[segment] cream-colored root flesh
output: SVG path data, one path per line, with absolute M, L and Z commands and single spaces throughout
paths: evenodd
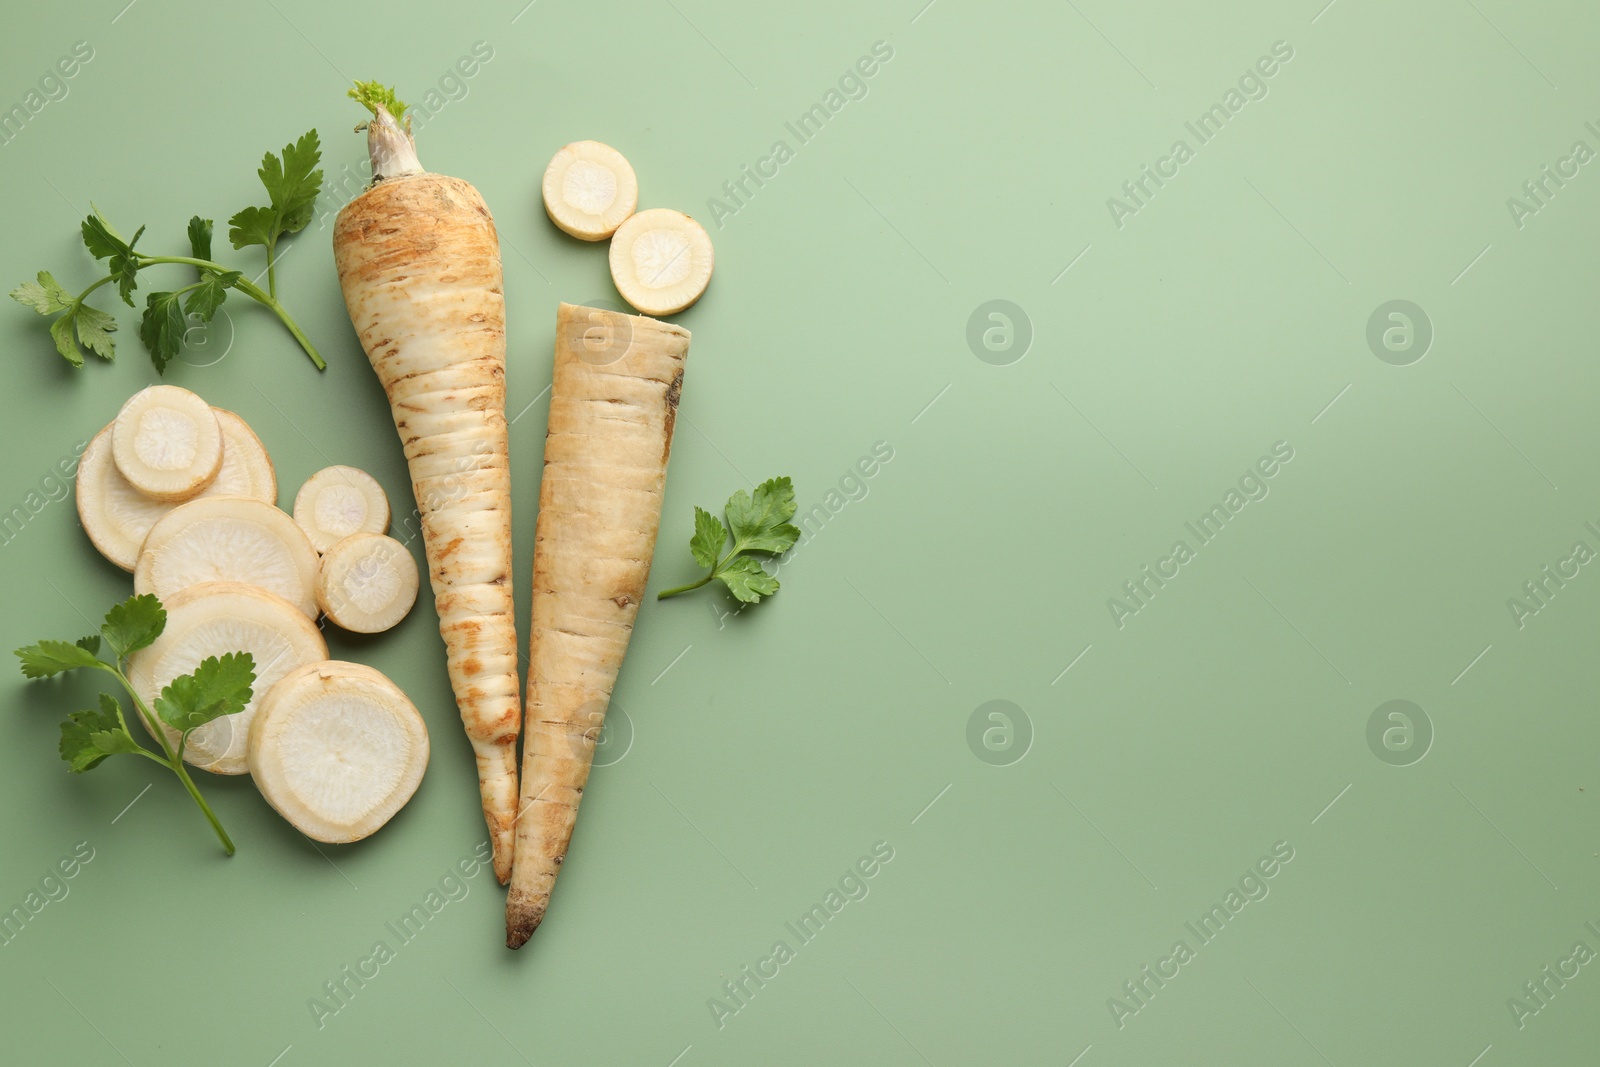
M 678 326 L 651 319 L 561 304 L 558 311 L 554 371 L 536 537 L 532 594 L 532 625 L 516 854 L 507 904 L 507 945 L 519 948 L 541 922 L 569 844 L 598 737 L 646 585 L 658 528 L 665 476 L 690 334 Z M 623 354 L 610 362 L 595 362 L 583 340 L 600 315 L 608 330 L 632 339 Z
M 570 235 L 586 241 L 599 241 L 611 236 L 620 224 L 634 213 L 638 197 L 638 182 L 631 164 L 614 148 L 596 141 L 579 141 L 559 149 L 547 167 L 542 180 L 542 197 L 547 213 L 556 226 Z
M 249 729 L 265 694 L 276 681 L 301 666 L 328 659 L 328 650 L 320 631 L 294 604 L 256 587 L 234 582 L 211 582 L 189 587 L 163 602 L 168 614 L 166 627 L 153 644 L 134 653 L 129 660 L 129 678 L 145 704 L 153 709 L 156 696 L 175 678 L 191 673 L 207 658 L 243 651 L 252 655 L 256 677 L 250 700 L 240 712 L 211 721 L 192 732 L 184 750 L 185 762 L 202 769 L 224 775 L 246 774 Z M 181 733 L 161 724 L 172 747 L 177 749 Z
M 482 804 L 499 882 L 509 879 L 517 795 L 516 742 L 521 722 L 517 647 L 511 585 L 511 490 L 505 410 L 505 316 L 498 240 L 488 208 L 470 184 L 444 175 L 417 173 L 389 177 L 341 209 L 335 228 L 335 259 L 349 316 L 387 397 L 409 467 L 452 689 L 476 760 Z
M 223 460 L 223 438 L 221 428 L 210 406 L 196 394 L 176 386 L 159 385 L 140 390 L 123 405 L 112 425 L 112 455 L 121 474 L 137 490 L 150 498 L 170 502 L 185 501 L 199 494 L 216 476 Z
M 342 539 L 323 553 L 318 572 L 316 594 L 318 605 L 329 621 L 350 632 L 377 633 L 391 629 L 406 616 L 415 602 L 419 588 L 419 573 L 415 560 L 404 544 L 391 537 L 376 533 L 361 533 Z
M 631 306 L 648 315 L 664 315 L 681 311 L 696 302 L 708 286 L 714 266 L 714 251 L 709 235 L 693 218 L 672 209 L 650 209 L 630 216 L 613 235 L 608 256 L 614 284 Z
M 112 426 L 108 425 L 92 440 L 79 461 L 75 494 L 80 521 L 94 546 L 111 562 L 126 571 L 134 571 L 140 549 L 151 528 L 178 505 L 150 499 L 130 485 L 116 466 L 111 452 Z M 224 437 L 223 461 L 216 477 L 196 499 L 214 496 L 247 496 L 271 504 L 276 501 L 276 481 L 272 463 L 259 439 L 237 415 L 222 409 L 213 409 Z
M 391 511 L 388 499 L 380 484 L 369 473 L 350 466 L 335 465 L 320 470 L 307 479 L 297 494 L 293 509 L 294 517 L 319 552 L 326 552 L 335 542 L 358 533 L 386 533 L 389 527 Z
M 304 835 L 323 843 L 348 843 L 367 837 L 388 822 L 416 792 L 429 760 L 429 741 L 425 725 L 415 706 L 393 682 L 373 668 L 347 662 L 327 660 L 301 667 L 279 680 L 266 694 L 251 727 L 248 746 L 249 770 L 267 802 Z
M 303 531 L 287 514 L 261 501 L 242 497 L 205 497 L 176 507 L 151 528 L 134 569 L 134 588 L 138 594 L 153 593 L 164 601 L 187 587 L 210 581 L 234 581 L 257 586 L 287 599 L 312 620 L 316 618 L 315 583 L 318 556 Z

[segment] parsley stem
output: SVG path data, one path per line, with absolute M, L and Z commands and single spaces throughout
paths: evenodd
M 659 592 L 658 600 L 674 596 L 697 589 L 709 583 L 715 576 L 715 569 L 703 578 L 695 582 Z
M 289 331 L 319 371 L 326 369 L 326 363 L 300 328 L 272 293 L 241 277 L 234 286 L 237 290 L 271 310 Z M 140 255 L 140 268 L 152 264 L 183 264 L 220 274 L 228 272 L 229 268 L 215 262 L 192 257 L 170 256 L 144 256 Z M 273 283 L 272 266 L 269 260 L 268 277 L 270 287 Z
M 233 856 L 236 850 L 233 843 L 208 804 L 198 790 L 182 761 L 170 765 L 204 814 L 221 842 L 228 856 Z

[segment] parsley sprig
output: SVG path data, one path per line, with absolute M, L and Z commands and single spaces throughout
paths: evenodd
M 782 554 L 795 544 L 801 531 L 789 522 L 797 509 L 791 479 L 783 477 L 768 480 L 757 487 L 753 495 L 741 489 L 730 498 L 725 509 L 727 525 L 703 508 L 695 507 L 695 531 L 689 546 L 694 559 L 711 572 L 698 581 L 658 593 L 658 600 L 688 592 L 720 578 L 734 597 L 745 603 L 755 603 L 779 590 L 779 581 L 765 570 L 756 557 L 745 553 Z M 723 554 L 731 531 L 734 545 Z
M 137 714 L 161 747 L 159 753 L 139 744 L 130 732 L 119 699 L 108 693 L 99 694 L 98 708 L 73 712 L 61 726 L 60 754 L 75 774 L 91 770 L 113 754 L 141 755 L 174 772 L 205 815 L 230 857 L 236 848 L 187 771 L 183 756 L 191 732 L 216 718 L 241 711 L 250 700 L 255 679 L 254 659 L 248 651 L 207 658 L 190 674 L 172 680 L 155 699 L 153 712 L 130 683 L 126 672 L 128 656 L 154 642 L 164 629 L 168 617 L 158 597 L 136 595 L 110 609 L 99 631 L 75 641 L 47 640 L 16 650 L 24 676 L 37 680 L 77 669 L 99 670 L 114 676 L 130 696 Z M 181 734 L 174 750 L 158 720 Z M 110 662 L 99 657 L 102 643 L 114 655 Z
M 107 274 L 73 296 L 47 270 L 11 291 L 12 298 L 44 315 L 57 315 L 49 330 L 58 352 L 76 368 L 85 365 L 84 349 L 106 361 L 114 359 L 116 322 L 110 314 L 85 302 L 96 290 L 115 281 L 120 298 L 132 308 L 141 270 L 156 265 L 187 265 L 197 271 L 197 280 L 176 290 L 149 292 L 138 333 L 158 372 L 162 372 L 183 348 L 191 317 L 208 324 L 232 289 L 267 307 L 280 319 L 319 371 L 326 368 L 323 358 L 277 299 L 275 280 L 278 240 L 302 229 L 310 222 L 321 183 L 319 138 L 313 129 L 278 154 L 266 153 L 258 174 L 270 198 L 269 206 L 244 208 L 229 220 L 229 238 L 235 250 L 261 244 L 267 253 L 265 290 L 235 269 L 212 260 L 213 220 L 193 216 L 186 227 L 191 256 L 153 256 L 135 248 L 146 229 L 142 226 L 127 240 L 94 208 L 81 227 L 84 243 L 95 259 L 106 263 Z

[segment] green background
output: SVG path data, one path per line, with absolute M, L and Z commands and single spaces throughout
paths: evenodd
M 57 721 L 97 691 L 89 679 L 0 683 L 0 907 L 12 908 L 80 841 L 95 857 L 0 953 L 0 1027 L 12 1062 L 681 1064 L 1534 1064 L 1592 1060 L 1600 975 L 1588 965 L 1519 1029 L 1506 1001 L 1600 926 L 1594 567 L 1585 567 L 1519 630 L 1506 602 L 1600 523 L 1593 285 L 1600 179 L 1589 164 L 1519 229 L 1505 202 L 1600 120 L 1593 6 L 1499 1 L 1186 4 L 816 4 L 459 2 L 440 9 L 280 0 L 239 5 L 13 5 L 0 46 L 0 106 L 10 108 L 80 39 L 95 56 L 0 152 L 1 276 L 9 286 L 46 267 L 72 289 L 98 276 L 76 233 L 90 201 L 150 251 L 178 253 L 192 212 L 219 219 L 264 198 L 252 172 L 262 152 L 318 127 L 330 182 L 365 156 L 346 80 L 378 76 L 418 100 L 481 40 L 494 55 L 418 133 L 424 163 L 474 182 L 494 211 L 504 245 L 520 612 L 525 617 L 556 302 L 615 300 L 602 248 L 566 239 L 543 216 L 537 181 L 553 150 L 576 138 L 608 141 L 635 164 L 643 207 L 672 206 L 711 222 L 710 197 L 784 138 L 795 155 L 720 228 L 712 288 L 680 321 L 694 333 L 652 589 L 690 579 L 690 511 L 773 474 L 790 473 L 807 510 L 881 441 L 894 455 L 782 568 L 783 593 L 737 618 L 720 594 L 645 605 L 615 699 L 634 727 L 626 756 L 596 770 L 548 920 L 522 953 L 502 948 L 502 894 L 482 872 L 406 946 L 386 930 L 485 836 L 430 603 L 373 640 L 328 633 L 334 654 L 379 666 L 410 692 L 430 723 L 434 762 L 411 806 L 368 842 L 319 850 L 271 813 L 246 778 L 201 783 L 241 847 L 226 860 L 176 782 L 135 760 L 70 777 L 56 756 Z M 332 462 L 370 469 L 408 512 L 406 472 L 385 405 L 346 319 L 330 255 L 330 224 L 289 239 L 281 296 L 331 364 L 318 376 L 269 314 L 239 298 L 167 378 L 247 417 L 275 458 L 284 505 L 309 473 Z M 74 372 L 53 354 L 43 321 L 7 301 L 0 508 L 48 497 L 48 472 L 155 375 L 120 304 L 119 360 Z M 79 633 L 130 585 L 82 536 L 70 500 L 45 502 L 0 549 L 4 646 Z M 1106 605 L 1281 440 L 1295 451 L 1269 485 L 1120 629 Z M 895 859 L 723 1027 L 707 1005 L 880 840 Z M 1368 348 L 1368 316 L 1393 298 L 1421 305 L 1435 332 L 1425 359 L 1396 367 Z M 1210 945 L 1185 931 L 1279 841 L 1295 855 Z M 1208 145 L 1184 130 L 1280 40 L 1294 55 Z M 785 130 L 880 40 L 894 55 L 808 144 Z M 1368 747 L 1368 718 L 1394 698 L 1418 704 L 1435 734 L 1425 756 Z M 967 344 L 968 317 L 993 298 L 1022 308 L 1032 343 L 983 360 Z M 1181 136 L 1196 155 L 1120 228 L 1106 202 Z M 1196 957 L 1119 1028 L 1107 1001 L 1183 937 Z M 320 1028 L 307 1001 L 381 939 L 396 956 Z M 1018 707 L 996 732 L 969 748 L 969 718 L 992 699 Z

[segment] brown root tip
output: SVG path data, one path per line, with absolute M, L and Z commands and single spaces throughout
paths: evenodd
M 531 937 L 542 921 L 544 908 L 508 907 L 506 944 L 509 949 L 516 950 L 523 946 Z

